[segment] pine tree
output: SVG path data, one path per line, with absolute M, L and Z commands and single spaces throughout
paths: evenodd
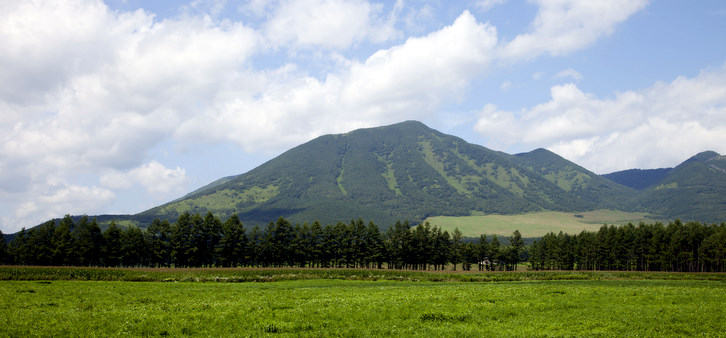
M 0 231 L 0 265 L 6 264 L 8 259 L 7 245 L 6 242 L 5 237 L 1 230 Z
M 115 221 L 111 221 L 110 225 L 103 234 L 105 244 L 103 250 L 103 265 L 108 266 L 118 266 L 121 264 L 122 248 L 122 234 L 121 230 L 117 225 Z
M 515 230 L 512 235 L 509 239 L 512 252 L 511 253 L 511 258 L 512 270 L 516 270 L 518 264 L 520 260 L 520 255 L 524 247 L 524 243 L 521 234 L 519 230 Z
M 451 253 L 450 260 L 453 265 L 453 270 L 457 270 L 456 266 L 463 261 L 463 236 L 461 232 L 457 227 L 452 233 L 451 248 Z
M 171 233 L 171 226 L 167 220 L 161 221 L 156 217 L 146 229 L 144 233 L 145 238 L 145 242 L 148 248 L 148 254 L 151 266 L 158 267 L 169 267 L 171 264 L 170 239 Z
M 222 226 L 222 237 L 220 240 L 220 259 L 224 267 L 231 267 L 244 265 L 246 261 L 247 251 L 247 238 L 243 224 L 236 213 L 235 213 L 226 220 Z

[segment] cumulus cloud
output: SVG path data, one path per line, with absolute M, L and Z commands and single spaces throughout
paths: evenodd
M 115 197 L 114 193 L 107 189 L 95 186 L 85 186 L 71 184 L 50 179 L 27 189 L 30 193 L 16 194 L 10 194 L 0 191 L 0 201 L 6 204 L 8 199 L 14 199 L 12 211 L 4 207 L 0 208 L 3 212 L 0 220 L 4 224 L 4 228 L 13 231 L 17 231 L 24 227 L 30 227 L 38 224 L 43 221 L 61 216 L 68 213 L 73 214 L 87 214 L 100 212 L 112 202 Z
M 114 170 L 108 172 L 100 177 L 100 181 L 102 185 L 111 189 L 125 189 L 129 188 L 135 184 L 141 184 L 149 194 L 160 194 L 165 195 L 171 192 L 179 193 L 187 182 L 186 172 L 185 169 L 178 167 L 171 169 L 167 168 L 157 161 L 152 161 L 126 172 L 121 172 Z
M 226 0 L 195 0 L 181 8 L 181 16 L 161 19 L 142 9 L 131 12 L 110 10 L 101 0 L 70 0 L 66 1 L 0 1 L 0 143 L 0 212 L 16 215 L 2 224 L 35 225 L 53 212 L 53 217 L 69 212 L 90 213 L 114 201 L 116 191 L 139 186 L 152 194 L 170 194 L 187 183 L 185 168 L 167 168 L 150 158 L 149 151 L 165 141 L 178 148 L 205 142 L 232 142 L 247 151 L 278 151 L 320 135 L 412 119 L 431 119 L 443 105 L 463 99 L 471 82 L 483 75 L 495 61 L 514 61 L 543 53 L 562 54 L 582 47 L 611 32 L 614 26 L 645 5 L 645 1 L 607 2 L 538 1 L 540 9 L 530 31 L 502 45 L 493 26 L 479 21 L 465 10 L 451 24 L 399 43 L 402 26 L 412 29 L 433 16 L 431 6 L 404 10 L 404 1 L 397 1 L 387 13 L 382 5 L 360 0 L 249 1 L 241 10 L 257 16 L 258 26 L 217 17 L 230 5 Z M 325 70 L 313 74 L 292 56 L 278 65 L 256 65 L 264 56 L 323 49 Z M 552 96 L 562 100 L 568 95 L 586 107 L 599 104 L 573 86 L 563 86 Z M 339 54 L 363 44 L 382 49 L 358 60 Z M 487 117 L 500 125 L 516 123 L 518 116 L 491 108 L 504 120 Z M 502 4 L 502 0 L 480 2 L 484 5 Z M 86 175 L 82 183 L 72 179 Z
M 382 16 L 382 6 L 359 0 L 286 0 L 279 3 L 271 17 L 264 25 L 265 35 L 274 46 L 287 45 L 291 44 L 303 48 L 346 48 L 356 43 L 366 40 L 377 42 L 385 41 L 395 37 L 397 33 L 394 27 L 395 18 L 386 18 Z
M 611 34 L 614 30 L 615 26 L 646 6 L 649 0 L 594 0 L 590 1 L 568 0 L 536 0 L 532 1 L 538 6 L 538 12 L 531 26 L 530 32 L 516 36 L 512 41 L 502 45 L 500 52 L 503 59 L 531 59 L 543 53 L 554 55 L 562 55 L 584 47 L 592 43 L 600 37 Z
M 496 42 L 496 30 L 489 25 L 480 23 L 468 11 L 461 14 L 454 23 L 428 35 L 409 39 L 402 44 L 376 52 L 363 62 L 344 60 L 344 67 L 320 80 L 309 75 L 292 66 L 245 76 L 244 89 L 230 89 L 230 94 L 219 93 L 217 100 L 203 113 L 182 123 L 175 133 L 177 138 L 216 141 L 232 141 L 249 150 L 264 148 L 271 149 L 297 144 L 325 133 L 342 132 L 361 127 L 367 127 L 396 122 L 406 119 L 422 119 L 434 113 L 441 103 L 461 96 L 467 85 L 491 63 Z
M 487 11 L 496 6 L 506 3 L 509 0 L 480 0 L 475 3 L 477 7 L 484 11 Z
M 0 44 L 6 52 L 0 54 L 0 164 L 4 175 L 0 182 L 0 198 L 7 198 L 3 209 L 20 210 L 13 222 L 39 222 L 47 213 L 31 210 L 56 210 L 55 205 L 69 206 L 59 200 L 66 195 L 74 206 L 61 213 L 94 210 L 100 201 L 108 202 L 115 197 L 111 191 L 92 185 L 77 185 L 66 183 L 67 188 L 61 189 L 46 179 L 51 176 L 63 181 L 68 177 L 110 170 L 128 171 L 145 161 L 149 150 L 172 135 L 178 124 L 194 114 L 198 108 L 216 94 L 218 86 L 223 85 L 243 69 L 258 43 L 258 33 L 239 23 L 212 20 L 208 17 L 187 17 L 155 21 L 153 15 L 142 10 L 131 12 L 112 12 L 100 1 L 77 0 L 60 2 L 2 2 L 0 12 Z M 170 191 L 162 179 L 155 186 L 138 178 L 152 192 Z M 84 194 L 98 196 L 89 199 L 73 198 Z M 185 180 L 171 180 L 183 184 Z
M 658 83 L 644 90 L 618 93 L 613 98 L 601 99 L 583 92 L 574 83 L 552 87 L 550 101 L 517 112 L 503 111 L 492 105 L 488 105 L 483 108 L 475 128 L 480 133 L 490 138 L 491 142 L 505 147 L 522 146 L 530 148 L 545 147 L 596 172 L 604 173 L 631 168 L 654 168 L 674 165 L 703 150 L 713 150 L 724 153 L 726 141 L 726 67 L 703 71 L 694 78 L 680 77 L 669 83 Z

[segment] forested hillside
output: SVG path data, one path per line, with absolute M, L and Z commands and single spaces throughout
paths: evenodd
M 222 179 L 181 199 L 144 212 L 140 216 L 174 219 L 184 212 L 213 212 L 225 218 L 235 212 L 247 224 L 262 224 L 281 216 L 294 221 L 318 220 L 324 224 L 362 217 L 380 224 L 392 224 L 398 220 L 420 221 L 432 215 L 469 215 L 475 213 L 516 213 L 544 210 L 576 211 L 603 208 L 628 209 L 627 200 L 636 193 L 632 189 L 616 184 L 543 149 L 515 156 L 491 150 L 433 130 L 419 122 L 409 121 L 385 127 L 356 130 L 347 134 L 323 136 L 292 149 L 245 174 Z
M 672 168 L 662 168 L 658 169 L 630 169 L 603 175 L 602 176 L 619 184 L 633 188 L 638 190 L 642 190 L 653 186 L 665 179 L 672 170 Z

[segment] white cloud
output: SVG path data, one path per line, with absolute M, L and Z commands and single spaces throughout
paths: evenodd
M 58 211 L 50 202 L 65 208 L 69 205 L 47 196 L 68 197 L 74 205 L 59 213 L 96 211 L 100 200 L 104 206 L 116 197 L 111 191 L 93 186 L 87 178 L 83 184 L 62 183 L 80 175 L 98 176 L 97 172 L 138 170 L 133 176 L 153 194 L 171 190 L 170 184 L 184 183 L 184 172 L 152 166 L 138 168 L 147 158 L 149 150 L 172 135 L 179 124 L 193 115 L 216 95 L 219 87 L 235 80 L 258 45 L 259 34 L 239 23 L 212 20 L 208 17 L 188 17 L 155 21 L 152 15 L 141 10 L 133 12 L 113 12 L 100 1 L 76 0 L 60 2 L 1 2 L 0 7 L 0 44 L 6 52 L 0 54 L 0 167 L 3 171 L 0 187 L 1 211 L 8 213 L 20 210 L 12 220 L 13 224 L 31 225 L 40 220 L 29 211 L 42 210 L 38 215 L 47 216 L 46 210 Z M 74 198 L 83 194 L 98 195 L 92 199 Z M 143 177 L 157 177 L 157 181 L 144 181 Z M 47 178 L 54 177 L 54 183 Z
M 51 179 L 41 184 L 37 184 L 30 188 L 30 192 L 19 195 L 9 195 L 0 191 L 0 199 L 5 204 L 7 199 L 15 199 L 13 209 L 0 208 L 3 212 L 1 220 L 3 224 L 3 231 L 15 232 L 24 227 L 29 228 L 47 220 L 67 214 L 91 214 L 100 212 L 111 203 L 115 196 L 112 191 L 95 186 L 88 187 L 60 182 Z
M 493 27 L 480 23 L 468 12 L 463 12 L 452 25 L 422 37 L 408 39 L 405 43 L 375 53 L 363 62 L 344 60 L 337 72 L 329 73 L 323 81 L 310 76 L 291 65 L 272 71 L 247 74 L 242 82 L 221 92 L 205 112 L 181 124 L 174 135 L 179 139 L 218 141 L 230 140 L 250 151 L 257 149 L 277 149 L 298 144 L 325 133 L 349 131 L 356 128 L 374 126 L 409 119 L 423 119 L 433 114 L 442 102 L 455 100 L 461 97 L 470 81 L 486 69 L 491 62 L 496 44 L 496 32 Z
M 607 4 L 592 2 L 559 5 L 544 0 L 530 33 L 519 36 L 505 46 L 498 42 L 496 29 L 465 11 L 448 26 L 392 46 L 402 36 L 396 25 L 412 28 L 429 27 L 436 13 L 428 4 L 412 10 L 398 0 L 387 13 L 382 5 L 360 0 L 249 1 L 242 9 L 262 20 L 255 29 L 241 22 L 216 19 L 229 4 L 226 0 L 194 0 L 182 9 L 180 17 L 160 19 L 142 9 L 132 12 L 112 11 L 100 0 L 71 0 L 59 2 L 29 1 L 0 1 L 0 153 L 0 213 L 16 215 L 3 220 L 3 224 L 33 225 L 43 219 L 31 218 L 35 211 L 44 218 L 69 213 L 90 213 L 114 201 L 114 191 L 142 186 L 151 194 L 166 194 L 187 182 L 184 168 L 167 168 L 150 158 L 150 150 L 167 140 L 178 148 L 205 142 L 233 142 L 247 151 L 278 151 L 320 135 L 412 119 L 433 119 L 443 105 L 465 99 L 469 85 L 502 56 L 508 59 L 544 53 L 559 54 L 583 47 L 606 33 L 645 3 L 621 4 L 622 10 L 611 9 Z M 324 71 L 315 73 L 288 58 L 279 68 L 256 69 L 255 62 L 269 54 L 293 54 L 300 50 L 323 50 Z M 364 59 L 351 59 L 338 54 L 368 43 L 387 43 L 386 47 Z M 558 104 L 569 95 L 586 107 L 599 105 L 575 87 L 562 86 L 554 96 Z M 517 124 L 516 114 L 500 112 L 504 120 L 489 119 L 500 124 Z M 593 11 L 603 11 L 603 17 L 591 18 Z M 545 115 L 548 107 L 537 108 Z
M 381 16 L 382 5 L 373 5 L 366 1 L 358 0 L 286 0 L 279 3 L 271 17 L 266 23 L 264 28 L 265 34 L 273 45 L 277 46 L 293 44 L 302 48 L 332 48 L 343 49 L 362 41 L 367 40 L 374 42 L 386 41 L 399 35 L 394 28 L 394 20 L 385 18 Z
M 487 11 L 491 9 L 496 6 L 506 3 L 509 0 L 478 0 L 475 5 L 481 9 L 483 11 Z
M 589 169 L 602 173 L 631 168 L 650 168 L 672 166 L 701 151 L 712 150 L 722 153 L 726 151 L 726 67 L 715 70 L 706 70 L 694 78 L 680 77 L 669 83 L 658 83 L 644 90 L 623 92 L 610 99 L 600 99 L 583 92 L 572 83 L 551 88 L 551 100 L 516 113 L 498 110 L 495 106 L 488 105 L 483 108 L 475 130 L 490 138 L 492 143 L 504 146 L 546 147 L 571 160 Z
M 503 59 L 531 59 L 543 53 L 554 55 L 562 55 L 589 45 L 599 38 L 611 34 L 615 26 L 647 5 L 648 0 L 592 0 L 588 1 L 570 0 L 533 0 L 539 7 L 537 15 L 531 25 L 531 29 L 529 33 L 519 35 L 509 42 L 503 45 L 500 52 Z
M 127 189 L 136 184 L 141 184 L 148 193 L 158 195 L 165 195 L 172 192 L 176 193 L 180 193 L 187 183 L 186 171 L 182 168 L 169 169 L 156 161 L 152 161 L 126 172 L 121 172 L 114 170 L 108 172 L 100 177 L 100 181 L 102 185 L 111 189 Z
M 555 74 L 555 78 L 562 79 L 570 78 L 571 79 L 575 81 L 579 81 L 583 78 L 581 74 L 582 73 L 580 73 L 573 69 L 569 68 L 559 72 Z
M 419 109 L 423 112 L 429 112 L 441 101 L 446 98 L 459 96 L 470 81 L 481 73 L 493 60 L 493 51 L 497 43 L 496 29 L 488 24 L 478 23 L 472 14 L 466 11 L 457 18 L 453 24 L 421 38 L 410 38 L 404 44 L 376 52 L 363 63 L 353 63 L 341 98 L 348 106 L 369 107 L 367 116 L 383 116 L 395 112 Z

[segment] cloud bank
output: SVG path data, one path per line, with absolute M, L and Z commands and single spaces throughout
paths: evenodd
M 582 91 L 572 83 L 552 87 L 550 101 L 516 112 L 502 111 L 490 104 L 482 110 L 475 127 L 480 133 L 489 137 L 501 147 L 516 145 L 528 147 L 545 147 L 591 170 L 602 174 L 626 168 L 652 168 L 672 166 L 701 151 L 721 149 L 726 142 L 726 66 L 718 69 L 705 70 L 693 78 L 680 77 L 669 83 L 656 83 L 652 87 L 637 91 L 628 91 L 616 94 L 613 98 L 601 99 Z

